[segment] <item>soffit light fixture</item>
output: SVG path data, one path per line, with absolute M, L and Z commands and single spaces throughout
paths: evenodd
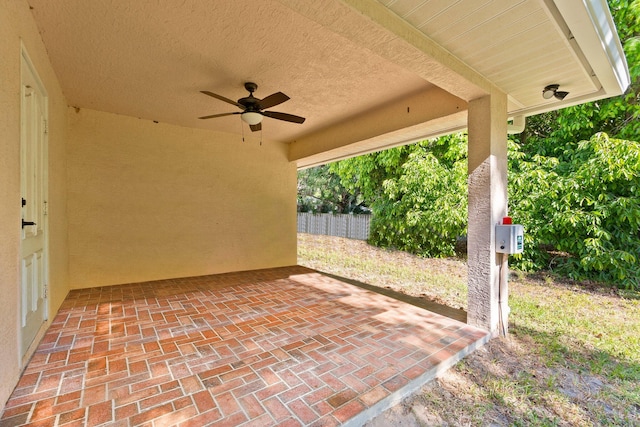
M 263 118 L 263 115 L 257 112 L 253 112 L 249 111 L 251 112 L 245 112 L 241 114 L 241 119 L 246 123 L 250 125 L 255 125 L 260 124 Z
M 557 84 L 552 84 L 545 87 L 542 92 L 542 97 L 545 99 L 550 99 L 554 97 L 559 100 L 563 100 L 569 93 L 570 92 L 563 91 L 559 91 L 559 85 Z

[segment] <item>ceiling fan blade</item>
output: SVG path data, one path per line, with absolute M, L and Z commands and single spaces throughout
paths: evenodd
M 285 113 L 268 111 L 264 111 L 261 113 L 265 116 L 272 118 L 289 122 L 297 123 L 302 124 L 305 120 L 305 118 Z
M 213 93 L 209 91 L 199 91 L 202 93 L 228 103 L 236 106 L 244 110 L 246 108 L 245 107 L 235 101 L 229 99 L 220 95 Z
M 214 118 L 227 116 L 232 115 L 243 114 L 240 112 L 230 112 L 232 113 L 227 113 L 217 114 L 199 117 L 198 119 L 209 119 Z
M 259 103 L 260 109 L 266 109 L 280 104 L 290 99 L 288 96 L 281 92 L 277 92 L 262 99 Z
M 261 123 L 259 123 L 255 125 L 250 125 L 250 130 L 254 132 L 262 130 L 261 129 Z

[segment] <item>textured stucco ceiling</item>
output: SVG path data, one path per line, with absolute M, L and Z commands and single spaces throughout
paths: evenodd
M 302 126 L 266 118 L 263 123 L 264 139 L 290 142 L 334 128 L 341 131 L 350 123 L 378 129 L 376 136 L 366 132 L 353 133 L 363 145 L 352 152 L 376 149 L 376 141 L 385 141 L 384 146 L 465 126 L 466 101 L 497 89 L 508 94 L 510 113 L 526 115 L 608 95 L 574 34 L 552 0 L 458 0 L 454 1 L 418 0 L 259 0 L 196 0 L 170 1 L 138 0 L 28 0 L 68 102 L 72 105 L 180 125 L 240 134 L 241 122 L 238 115 L 202 121 L 198 116 L 236 111 L 235 107 L 198 93 L 205 89 L 234 100 L 247 95 L 242 83 L 249 81 L 257 82 L 259 99 L 281 90 L 292 99 L 272 109 L 308 118 Z M 572 93 L 563 104 L 540 97 L 541 88 L 553 82 Z M 407 122 L 398 116 L 414 102 L 431 103 L 417 122 Z M 392 126 L 385 128 L 386 121 L 408 127 L 406 136 Z M 578 0 L 565 0 L 570 3 L 583 4 Z
M 235 133 L 240 132 L 240 118 L 236 116 L 200 121 L 196 117 L 239 110 L 234 107 L 201 94 L 199 90 L 208 90 L 234 100 L 247 95 L 242 83 L 253 80 L 259 87 L 256 96 L 262 98 L 279 90 L 292 99 L 272 109 L 308 118 L 302 126 L 265 118 L 263 129 L 267 138 L 285 140 L 370 109 L 382 103 L 428 88 L 430 84 L 414 74 L 352 43 L 348 40 L 274 1 L 184 1 L 176 8 L 178 2 L 83 0 L 46 1 L 32 0 L 31 5 L 67 99 L 71 105 L 194 127 L 201 127 Z

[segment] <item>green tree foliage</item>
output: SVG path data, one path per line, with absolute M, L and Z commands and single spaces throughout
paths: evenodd
M 576 279 L 591 279 L 618 284 L 631 288 L 640 288 L 640 148 L 640 143 L 626 140 L 611 139 L 603 132 L 579 143 L 565 155 L 570 161 L 561 162 L 556 158 L 537 155 L 529 156 L 513 146 L 511 160 L 512 170 L 510 182 L 510 214 L 526 226 L 525 242 L 527 250 L 524 256 L 516 257 L 515 264 L 525 269 L 552 268 L 561 273 Z
M 458 134 L 446 137 L 342 161 L 331 165 L 331 169 L 341 176 L 345 185 L 352 189 L 361 189 L 366 199 L 370 202 L 374 215 L 371 225 L 370 242 L 381 247 L 391 247 L 427 256 L 448 256 L 454 254 L 456 238 L 464 234 L 467 220 L 466 173 L 467 164 L 466 159 L 467 152 L 466 135 Z
M 298 184 L 297 199 L 298 211 L 303 212 L 326 213 L 358 213 L 369 212 L 366 206 L 363 202 L 363 198 L 358 189 L 354 188 L 350 191 L 341 184 L 341 180 L 339 176 L 329 170 L 329 166 L 325 165 L 298 171 Z
M 632 80 L 629 90 L 623 95 L 528 118 L 526 131 L 509 142 L 509 193 L 510 215 L 525 226 L 525 254 L 511 259 L 518 268 L 529 269 L 550 268 L 574 278 L 600 280 L 640 289 L 640 142 L 640 56 L 640 0 L 610 0 L 610 5 L 628 61 Z M 447 256 L 453 254 L 457 237 L 466 234 L 467 214 L 466 135 L 459 134 L 346 160 L 332 165 L 329 170 L 340 176 L 342 184 L 351 192 L 360 191 L 374 212 L 370 243 L 400 249 L 427 256 Z

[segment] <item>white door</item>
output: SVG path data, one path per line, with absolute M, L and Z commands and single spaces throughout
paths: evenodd
M 47 186 L 47 102 L 46 93 L 31 63 L 23 49 L 21 69 L 22 80 L 21 91 L 21 162 L 20 166 L 21 180 L 21 201 L 14 201 L 22 204 L 21 239 L 21 351 L 23 356 L 35 338 L 47 317 L 46 291 L 48 271 L 47 266 L 47 238 L 46 234 Z

